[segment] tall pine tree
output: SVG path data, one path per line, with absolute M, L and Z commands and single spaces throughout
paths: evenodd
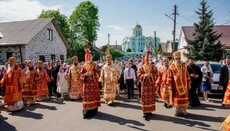
M 224 54 L 224 50 L 222 45 L 219 40 L 222 34 L 218 34 L 215 30 L 214 32 L 214 23 L 213 14 L 212 10 L 208 11 L 209 6 L 207 6 L 207 4 L 206 0 L 202 0 L 200 4 L 202 8 L 198 9 L 200 11 L 195 11 L 198 15 L 200 20 L 198 23 L 194 23 L 195 32 L 193 35 L 194 40 L 186 40 L 188 41 L 188 45 L 184 48 L 187 49 L 188 53 L 184 54 L 189 58 L 192 58 L 196 60 L 201 60 L 208 61 L 212 60 L 213 61 L 219 61 L 222 57 L 223 52 Z

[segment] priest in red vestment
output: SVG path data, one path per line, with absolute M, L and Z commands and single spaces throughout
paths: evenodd
M 186 116 L 187 114 L 187 110 L 189 102 L 188 95 L 189 87 L 191 82 L 190 79 L 189 73 L 188 73 L 186 65 L 181 60 L 181 56 L 180 52 L 177 52 L 177 51 L 173 53 L 174 61 L 170 64 L 169 69 L 170 70 L 167 74 L 165 82 L 169 90 L 172 90 L 172 95 L 173 105 L 176 109 L 175 112 L 175 116 Z
M 170 96 L 171 90 L 169 89 L 168 88 L 165 82 L 167 74 L 167 73 L 169 70 L 169 59 L 166 57 L 164 57 L 162 61 L 163 63 L 162 67 L 158 70 L 158 78 L 156 82 L 157 86 L 158 86 L 157 93 L 159 97 L 160 100 L 164 102 L 164 106 L 167 108 L 171 107 L 172 103 L 172 97 Z
M 4 87 L 5 93 L 4 91 L 5 96 L 4 97 L 4 101 L 7 105 L 9 109 L 9 111 L 14 111 L 22 109 L 24 105 L 22 99 L 22 91 L 21 91 L 25 83 L 25 77 L 22 70 L 19 67 L 16 63 L 16 58 L 14 57 L 10 57 L 8 61 L 8 69 L 4 75 L 1 81 L 0 82 L 2 87 Z
M 48 83 L 52 82 L 51 81 L 51 80 L 46 70 L 44 69 L 43 64 L 44 64 L 42 60 L 41 62 L 39 59 L 38 63 L 38 67 L 37 71 L 42 81 L 41 87 L 37 89 L 38 96 L 38 100 L 42 100 L 50 98 L 49 97 Z
M 149 62 L 150 50 L 148 49 L 146 53 L 145 60 L 144 64 L 140 67 L 137 73 L 137 76 L 139 80 L 141 83 L 141 100 L 142 112 L 143 110 L 145 120 L 149 121 L 149 117 L 150 117 L 153 111 L 155 111 L 155 94 L 156 88 L 155 83 L 157 79 L 157 69 Z
M 100 71 L 98 65 L 94 62 L 93 61 L 93 57 L 89 49 L 88 48 L 88 43 L 86 43 L 85 56 L 85 62 L 82 68 L 81 74 L 81 78 L 83 81 L 83 119 L 92 117 L 97 114 L 98 109 L 101 105 L 100 100 L 100 93 L 98 81 L 99 81 Z

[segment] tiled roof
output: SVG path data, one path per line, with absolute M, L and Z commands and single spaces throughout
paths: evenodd
M 0 46 L 9 45 L 17 45 L 26 44 L 38 33 L 49 23 L 51 22 L 53 18 L 41 18 L 41 19 L 22 21 L 18 21 L 10 22 L 0 23 L 0 31 L 3 35 L 3 37 L 4 38 L 0 39 Z
M 215 31 L 219 34 L 223 33 L 222 34 L 222 38 L 221 36 L 220 39 L 219 39 L 222 44 L 224 44 L 224 46 L 226 46 L 230 47 L 230 25 L 216 25 L 218 26 L 214 26 L 214 31 Z M 192 26 L 183 26 L 182 28 L 182 32 L 183 31 L 185 35 L 185 39 L 192 40 L 193 40 L 194 27 Z

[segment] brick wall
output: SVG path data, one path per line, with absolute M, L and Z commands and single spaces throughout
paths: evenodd
M 32 60 L 37 61 L 39 60 L 39 56 L 42 55 L 45 57 L 45 61 L 51 61 L 51 54 L 55 55 L 55 60 L 61 60 L 60 57 L 60 55 L 64 55 L 64 61 L 66 61 L 67 49 L 58 33 L 55 28 L 51 21 L 50 23 L 45 26 L 35 37 L 30 40 L 30 42 L 25 45 L 24 44 L 21 48 L 23 61 L 28 60 Z M 16 57 L 18 62 L 22 61 L 21 60 L 19 48 L 18 46 L 4 46 L 0 48 L 0 66 L 1 64 L 5 64 L 6 61 L 7 63 L 7 52 L 12 52 L 12 56 Z M 54 30 L 53 31 L 53 38 L 52 40 L 48 40 L 48 29 Z
M 64 62 L 66 59 L 67 50 L 64 44 L 54 26 L 52 23 L 50 23 L 40 31 L 26 46 L 25 49 L 25 59 L 29 59 L 37 61 L 38 59 L 39 61 L 39 56 L 41 55 L 45 56 L 45 61 L 51 61 L 51 54 L 54 54 L 56 60 L 60 60 L 60 55 L 64 55 Z M 48 29 L 52 29 L 53 31 L 53 40 L 48 40 Z
M 12 53 L 12 56 L 16 57 L 17 61 L 17 62 L 21 62 L 21 56 L 19 48 L 19 46 L 1 46 L 0 51 L 0 65 L 2 65 L 6 63 L 7 61 L 7 53 Z M 25 46 L 23 45 L 21 47 L 22 57 L 23 61 L 25 58 Z

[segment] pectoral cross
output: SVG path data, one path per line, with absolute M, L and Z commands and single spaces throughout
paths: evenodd
M 180 65 L 176 65 L 178 73 L 178 76 L 181 77 L 182 77 L 182 66 Z

